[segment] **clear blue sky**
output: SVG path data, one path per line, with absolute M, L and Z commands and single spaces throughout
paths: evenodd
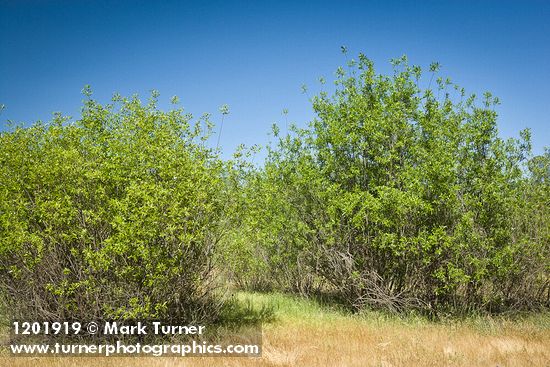
M 312 92 L 319 90 L 317 79 L 324 75 L 331 82 L 335 68 L 346 63 L 339 46 L 347 45 L 350 58 L 362 52 L 375 61 L 378 71 L 388 72 L 388 59 L 407 54 L 411 63 L 427 67 L 432 60 L 442 63 L 442 73 L 471 92 L 490 91 L 501 99 L 499 128 L 503 137 L 517 136 L 519 129 L 532 128 L 534 152 L 539 154 L 550 142 L 550 1 L 336 1 L 331 2 L 267 1 L 206 1 L 202 2 L 158 1 L 0 0 L 0 103 L 7 107 L 0 116 L 2 126 L 8 119 L 27 124 L 37 120 L 49 120 L 54 110 L 78 118 L 82 97 L 80 91 L 84 85 L 91 84 L 96 99 L 106 103 L 115 91 L 125 95 L 139 93 L 145 100 L 152 88 L 161 91 L 162 108 L 168 108 L 171 95 L 178 95 L 184 108 L 196 115 L 211 111 L 214 121 L 219 121 L 218 107 L 228 103 L 231 112 L 224 125 L 221 143 L 227 156 L 239 142 L 266 144 L 270 125 L 275 121 L 284 125 L 283 108 L 289 109 L 288 120 L 303 125 L 314 117 L 307 98 L 301 93 L 300 85 L 307 84 Z

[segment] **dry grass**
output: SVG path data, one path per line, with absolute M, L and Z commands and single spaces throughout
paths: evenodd
M 434 323 L 418 318 L 400 319 L 373 313 L 353 317 L 337 311 L 325 309 L 313 303 L 281 296 L 245 295 L 257 305 L 268 302 L 276 306 L 277 321 L 264 326 L 263 354 L 261 358 L 167 358 L 98 358 L 17 358 L 13 357 L 0 359 L 0 365 L 17 367 L 30 366 L 99 366 L 120 367 L 129 366 L 144 367 L 153 366 L 164 367 L 187 366 L 412 366 L 488 366 L 494 367 L 531 366 L 550 366 L 550 316 L 546 314 L 526 319 L 513 321 L 502 319 L 480 318 L 461 321 Z

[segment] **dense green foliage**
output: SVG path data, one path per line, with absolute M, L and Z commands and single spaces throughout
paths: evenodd
M 307 129 L 294 129 L 294 134 L 280 137 L 278 145 L 270 151 L 264 168 L 249 176 L 246 199 L 250 210 L 239 233 L 249 235 L 242 242 L 242 254 L 237 257 L 240 268 L 236 277 L 243 284 L 302 292 L 331 291 L 357 310 L 366 306 L 400 310 L 414 307 L 433 312 L 444 310 L 461 311 L 482 310 L 496 311 L 547 306 L 549 302 L 550 199 L 549 154 L 531 158 L 529 130 L 521 131 L 521 139 L 502 140 L 497 134 L 495 105 L 499 101 L 486 94 L 481 104 L 449 81 L 437 77 L 435 90 L 420 88 L 421 68 L 407 65 L 406 58 L 393 60 L 393 75 L 377 75 L 372 62 L 361 54 L 358 62 L 352 61 L 347 72 L 338 68 L 335 95 L 323 92 L 312 100 L 317 117 Z M 430 69 L 433 77 L 439 66 L 434 63 Z
M 211 124 L 206 120 L 190 125 L 191 116 L 177 109 L 164 114 L 156 108 L 156 93 L 144 106 L 136 97 L 129 99 L 115 97 L 112 105 L 102 106 L 90 99 L 85 102 L 81 119 L 71 124 L 59 115 L 49 124 L 36 124 L 29 128 L 19 128 L 0 136 L 0 285 L 14 316 L 29 318 L 80 319 L 155 318 L 185 321 L 210 319 L 216 315 L 217 303 L 212 297 L 212 253 L 224 227 L 223 164 L 204 144 Z
M 431 65 L 427 84 L 420 67 L 408 65 L 406 58 L 394 59 L 392 75 L 376 74 L 373 63 L 362 55 L 346 69 L 338 68 L 334 94 L 323 92 L 311 99 L 316 117 L 305 130 L 294 127 L 284 135 L 274 126 L 275 146 L 268 147 L 268 157 L 260 168 L 248 163 L 245 150 L 240 149 L 232 162 L 223 162 L 207 142 L 212 126 L 206 117 L 191 124 L 192 117 L 179 109 L 164 113 L 157 109 L 155 92 L 145 106 L 136 98 L 115 97 L 112 104 L 103 106 L 87 98 L 81 118 L 73 123 L 58 115 L 52 122 L 0 133 L 0 289 L 13 317 L 61 319 L 161 318 L 181 321 L 212 320 L 218 315 L 220 300 L 212 290 L 218 280 L 246 289 L 268 289 L 307 295 L 328 294 L 357 310 L 369 307 L 398 311 L 416 309 L 429 313 L 521 310 L 550 306 L 550 152 L 532 156 L 529 130 L 521 131 L 519 139 L 501 140 L 497 131 L 496 99 L 487 93 L 480 102 L 449 81 L 436 76 L 438 64 Z M 226 105 L 220 113 L 229 114 Z

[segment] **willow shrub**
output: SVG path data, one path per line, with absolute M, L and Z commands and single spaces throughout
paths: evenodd
M 166 319 L 183 322 L 212 320 L 218 311 L 218 302 L 212 294 L 212 257 L 223 228 L 223 165 L 214 152 L 204 147 L 211 124 L 203 118 L 191 124 L 191 116 L 178 109 L 165 113 L 157 109 L 155 92 L 147 104 L 142 104 L 138 98 L 115 97 L 111 105 L 102 106 L 90 98 L 88 92 L 81 118 L 73 123 L 58 115 L 48 124 L 39 123 L 27 128 L 17 128 L 0 136 L 0 289 L 13 317 L 86 320 L 144 318 Z
M 549 198 L 548 154 L 537 157 L 530 155 L 529 130 L 522 131 L 519 139 L 502 140 L 498 135 L 495 105 L 499 102 L 487 92 L 481 101 L 450 82 L 437 76 L 438 64 L 431 64 L 427 80 L 418 66 L 410 66 L 405 58 L 393 60 L 393 73 L 386 75 L 377 74 L 371 61 L 361 54 L 357 61 L 351 61 L 348 69 L 338 68 L 334 94 L 323 92 L 311 99 L 316 117 L 308 127 L 279 138 L 278 145 L 270 150 L 265 166 L 256 173 L 257 178 L 249 184 L 250 216 L 241 233 L 250 233 L 250 239 L 242 244 L 243 254 L 256 254 L 248 261 L 253 265 L 261 258 L 261 266 L 249 266 L 248 278 L 270 279 L 272 286 L 289 290 L 318 290 L 335 292 L 353 308 L 380 307 L 395 310 L 419 308 L 429 312 L 467 312 L 475 310 L 499 311 L 549 306 Z

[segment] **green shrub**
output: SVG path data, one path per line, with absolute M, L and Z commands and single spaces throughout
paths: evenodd
M 317 116 L 307 129 L 294 129 L 293 134 L 280 137 L 278 145 L 270 151 L 265 166 L 257 172 L 258 178 L 248 186 L 255 201 L 243 231 L 252 235 L 241 247 L 248 253 L 261 253 L 266 260 L 257 277 L 268 278 L 275 289 L 296 290 L 292 285 L 308 280 L 313 286 L 304 288 L 337 292 L 352 308 L 379 307 L 395 310 L 418 308 L 431 312 L 466 312 L 474 310 L 498 311 L 549 306 L 549 203 L 548 154 L 531 158 L 529 130 L 521 132 L 521 138 L 504 141 L 498 137 L 496 105 L 499 100 L 486 93 L 481 103 L 448 80 L 436 76 L 438 64 L 430 65 L 430 81 L 427 89 L 419 88 L 423 80 L 420 66 L 409 66 L 405 57 L 393 61 L 393 74 L 378 75 L 371 61 L 361 54 L 358 61 L 352 61 L 347 72 L 342 68 L 337 69 L 336 90 L 333 95 L 323 92 L 311 100 Z
M 151 318 L 185 321 L 211 320 L 216 314 L 219 304 L 212 292 L 212 258 L 222 232 L 224 203 L 223 164 L 204 143 L 208 136 L 211 123 L 200 120 L 191 125 L 191 116 L 179 109 L 164 113 L 156 108 L 157 93 L 153 93 L 149 102 L 144 106 L 138 98 L 113 97 L 113 104 L 103 106 L 90 99 L 85 101 L 81 119 L 72 123 L 59 115 L 49 124 L 38 123 L 28 128 L 17 128 L 0 136 L 0 288 L 13 317 L 68 320 Z

